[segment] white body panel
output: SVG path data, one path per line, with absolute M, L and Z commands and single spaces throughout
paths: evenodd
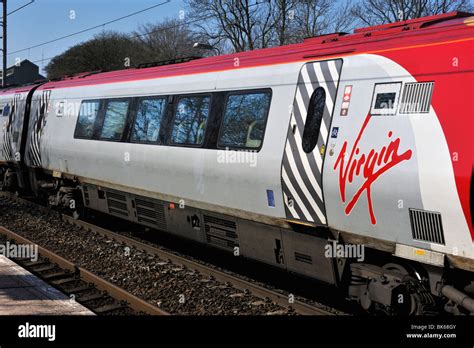
M 364 175 L 355 176 L 352 183 L 346 182 L 346 203 L 342 202 L 340 194 L 339 167 L 334 171 L 334 167 L 344 141 L 348 141 L 348 152 L 352 147 L 371 108 L 374 83 L 416 82 L 414 78 L 402 67 L 389 59 L 375 55 L 362 55 L 345 59 L 341 77 L 341 87 L 337 98 L 332 127 L 338 127 L 339 131 L 338 138 L 328 140 L 329 151 L 332 147 L 334 152 L 332 156 L 327 152 L 324 165 L 323 176 L 324 189 L 329 226 L 344 231 L 356 231 L 360 235 L 471 258 L 474 257 L 474 247 L 457 192 L 451 158 L 446 140 L 435 110 L 431 107 L 429 113 L 402 114 L 372 116 L 359 142 L 360 154 L 368 154 L 372 148 L 378 151 L 393 139 L 400 138 L 399 154 L 411 149 L 412 153 L 411 158 L 396 165 L 379 176 L 371 186 L 371 196 L 376 222 L 371 224 L 366 191 L 361 195 L 350 214 L 344 213 L 347 204 L 364 182 Z M 408 208 L 421 209 L 441 213 L 445 238 L 445 245 L 414 240 L 412 236 Z M 340 116 L 345 85 L 353 85 L 348 116 Z M 360 71 L 364 71 L 364 79 L 360 79 Z M 394 132 L 390 140 L 387 136 L 390 131 Z
M 53 90 L 51 96 L 52 105 L 62 100 L 76 105 L 67 109 L 64 116 L 58 117 L 54 114 L 54 106 L 48 116 L 41 143 L 41 152 L 45 154 L 43 161 L 44 168 L 124 186 L 173 196 L 179 199 L 198 201 L 274 217 L 284 217 L 280 179 L 281 160 L 290 116 L 290 108 L 301 63 L 271 67 L 229 71 L 216 74 L 202 74 L 125 83 Z M 272 99 L 263 146 L 256 156 L 256 165 L 249 163 L 220 163 L 221 151 L 170 146 L 160 146 L 74 139 L 74 134 L 80 102 L 85 99 L 106 98 L 145 95 L 160 95 L 211 92 L 217 90 L 227 90 L 242 89 L 242 79 L 246 80 L 245 89 L 272 88 Z M 270 207 L 267 201 L 267 189 L 274 191 L 275 207 Z

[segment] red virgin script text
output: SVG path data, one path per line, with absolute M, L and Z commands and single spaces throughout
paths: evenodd
M 343 146 L 334 166 L 335 171 L 339 166 L 339 182 L 341 199 L 344 204 L 346 201 L 346 186 L 347 182 L 352 183 L 355 176 L 363 175 L 365 180 L 355 194 L 349 201 L 345 209 L 345 213 L 349 215 L 365 190 L 368 202 L 368 209 L 372 224 L 376 225 L 376 220 L 372 205 L 371 190 L 371 185 L 384 173 L 401 162 L 411 159 L 412 151 L 408 150 L 401 154 L 398 153 L 400 142 L 400 138 L 396 138 L 389 143 L 388 146 L 384 146 L 378 151 L 372 148 L 367 156 L 365 153 L 360 154 L 360 150 L 358 146 L 360 140 L 371 118 L 370 112 L 366 118 L 351 150 L 347 164 L 345 156 L 347 151 L 348 141 L 344 142 Z M 388 134 L 388 138 L 392 137 L 392 130 Z

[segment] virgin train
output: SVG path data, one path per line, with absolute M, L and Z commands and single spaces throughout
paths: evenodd
M 86 73 L 53 81 L 5 89 L 0 92 L 0 180 L 3 189 L 43 198 L 51 205 L 80 211 L 95 210 L 204 244 L 342 288 L 366 310 L 391 314 L 428 314 L 444 310 L 457 314 L 474 313 L 473 175 L 474 151 L 473 140 L 474 14 L 455 12 L 446 14 L 359 29 L 350 34 L 337 33 L 304 39 L 304 43 L 121 71 Z

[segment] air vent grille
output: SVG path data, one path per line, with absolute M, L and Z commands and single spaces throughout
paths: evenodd
M 239 246 L 236 222 L 235 221 L 227 220 L 208 215 L 204 215 L 204 220 L 206 237 L 207 243 L 208 243 L 227 250 L 233 250 L 237 246 Z
M 411 226 L 412 230 L 413 239 L 418 240 L 440 244 L 445 244 L 445 241 L 442 223 L 441 214 L 439 213 L 416 209 L 409 209 Z
M 110 215 L 111 214 L 121 216 L 128 217 L 128 209 L 127 205 L 126 196 L 113 192 L 109 191 L 108 190 L 106 194 L 107 198 L 107 202 Z
M 83 186 L 84 200 L 86 206 L 89 206 L 90 205 L 90 201 L 88 188 L 87 186 Z
M 295 257 L 295 260 L 301 262 L 309 264 L 312 264 L 312 257 L 309 255 L 304 254 L 297 252 L 294 253 Z
M 204 218 L 206 223 L 208 223 L 218 225 L 229 228 L 236 230 L 236 223 L 233 221 L 223 219 L 214 217 L 213 216 L 205 215 Z
M 422 82 L 418 83 L 406 83 L 404 87 L 400 107 L 399 113 L 401 114 L 424 113 L 428 113 L 430 110 L 431 101 L 434 87 L 434 82 Z
M 136 198 L 135 202 L 137 214 L 137 218 L 139 222 L 149 225 L 162 230 L 166 230 L 166 219 L 164 205 L 152 201 Z

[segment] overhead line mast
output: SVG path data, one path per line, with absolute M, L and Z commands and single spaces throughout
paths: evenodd
M 2 12 L 3 16 L 2 21 L 2 50 L 3 58 L 2 79 L 2 87 L 6 87 L 7 63 L 7 10 L 7 0 L 0 0 L 2 2 L 3 8 Z
M 7 55 L 8 57 L 7 48 L 7 17 L 12 14 L 34 3 L 35 0 L 31 0 L 27 3 L 17 8 L 9 13 L 7 13 L 7 0 L 0 0 L 2 4 L 2 19 L 1 23 L 2 27 L 2 54 L 3 58 L 2 77 L 2 87 L 6 87 L 7 63 Z

